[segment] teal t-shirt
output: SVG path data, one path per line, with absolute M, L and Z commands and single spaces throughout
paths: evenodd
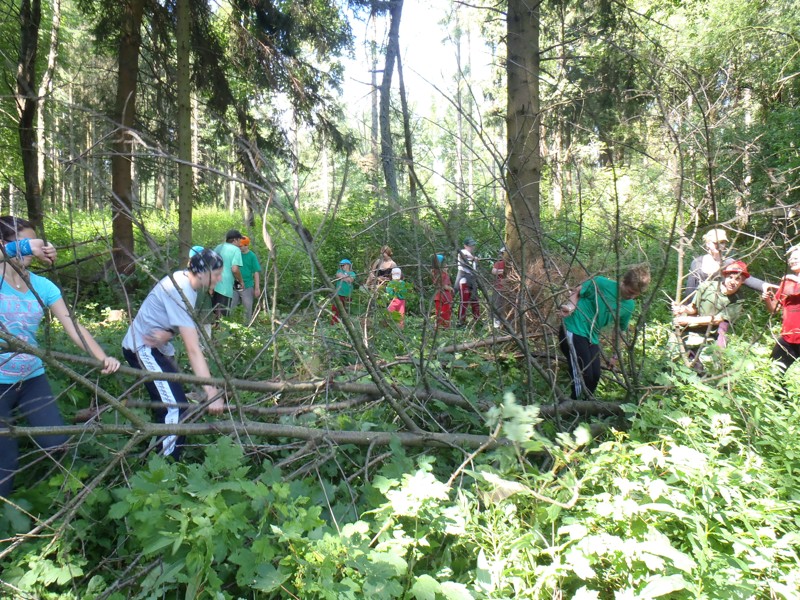
M 260 273 L 261 267 L 257 257 L 251 249 L 248 253 L 242 253 L 242 260 L 241 273 L 245 289 L 254 288 L 254 273 Z
M 412 289 L 412 285 L 403 280 L 391 280 L 386 285 L 385 292 L 390 299 L 396 298 L 404 301 L 406 294 Z
M 229 298 L 233 298 L 234 284 L 234 277 L 232 271 L 232 266 L 237 266 L 241 269 L 243 264 L 241 251 L 238 246 L 226 242 L 216 247 L 215 251 L 222 257 L 223 261 L 222 278 L 213 291 Z
M 627 329 L 635 307 L 634 299 L 620 300 L 619 295 L 619 286 L 617 282 L 604 277 L 598 276 L 584 282 L 581 288 L 577 305 L 573 313 L 563 319 L 564 328 L 574 334 L 586 337 L 592 344 L 599 344 L 599 332 L 614 321 L 619 305 L 619 328 L 623 330 Z
M 38 297 L 29 289 L 24 292 L 17 290 L 5 280 L 0 280 L 0 325 L 2 332 L 0 339 L 7 336 L 18 338 L 31 346 L 38 347 L 36 335 L 45 313 L 39 298 L 45 306 L 50 307 L 62 297 L 61 292 L 55 284 L 43 277 L 29 272 L 30 287 L 37 293 Z M 42 360 L 34 355 L 13 352 L 0 353 L 0 384 L 12 384 L 45 374 Z
M 353 282 L 349 282 L 342 280 L 338 280 L 337 283 L 336 292 L 338 296 L 350 297 L 353 290 L 353 283 L 355 282 L 356 274 L 354 271 L 346 271 L 340 268 L 336 273 L 336 277 L 345 276 L 353 277 Z

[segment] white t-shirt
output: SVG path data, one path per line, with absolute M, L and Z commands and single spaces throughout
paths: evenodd
M 459 251 L 457 257 L 457 263 L 458 269 L 457 278 L 457 285 L 461 285 L 463 283 L 467 283 L 467 277 L 475 274 L 477 266 L 477 261 L 472 253 L 465 248 Z
M 123 348 L 136 352 L 148 345 L 144 342 L 152 332 L 159 330 L 172 330 L 176 335 L 179 327 L 196 327 L 193 311 L 197 296 L 197 291 L 193 289 L 186 271 L 178 271 L 164 278 L 150 291 L 129 328 L 122 342 Z M 171 343 L 167 343 L 157 349 L 166 356 L 174 356 L 175 350 Z

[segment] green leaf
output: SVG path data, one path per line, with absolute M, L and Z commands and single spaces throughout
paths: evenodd
M 120 519 L 126 516 L 130 510 L 130 505 L 126 501 L 122 501 L 113 504 L 109 510 L 108 515 L 111 520 L 115 520 Z
M 493 579 L 491 565 L 487 559 L 483 548 L 481 548 L 477 556 L 476 583 L 479 590 L 486 593 L 490 594 L 494 591 L 495 587 Z
M 441 593 L 449 600 L 471 600 L 475 597 L 470 593 L 468 589 L 464 584 L 449 581 L 441 584 Z
M 682 575 L 659 576 L 649 582 L 639 595 L 642 599 L 656 598 L 664 596 L 680 590 L 686 589 L 688 584 Z
M 158 553 L 159 551 L 173 543 L 173 540 L 169 537 L 164 536 L 160 536 L 150 541 L 147 545 L 145 545 L 142 550 L 143 554 L 147 556 L 153 554 Z
M 410 592 L 415 600 L 435 600 L 437 593 L 441 591 L 441 585 L 432 577 L 426 574 L 424 574 L 416 578 L 416 579 L 410 590 Z
M 375 600 L 381 600 L 399 597 L 403 592 L 403 587 L 400 583 L 393 579 L 373 577 L 368 577 L 364 582 L 362 590 L 365 597 Z
M 385 565 L 394 571 L 393 575 L 400 576 L 408 569 L 408 562 L 401 556 L 393 552 L 384 552 L 374 551 L 369 553 L 369 561 L 374 565 Z
M 205 469 L 211 473 L 223 472 L 232 469 L 241 465 L 243 455 L 243 451 L 241 445 L 234 443 L 229 437 L 221 437 L 217 443 L 207 448 L 204 464 Z
M 282 584 L 291 576 L 291 572 L 285 572 L 274 567 L 273 564 L 265 563 L 260 565 L 256 570 L 257 574 L 254 582 L 251 584 L 253 588 L 266 593 L 273 592 L 279 589 Z

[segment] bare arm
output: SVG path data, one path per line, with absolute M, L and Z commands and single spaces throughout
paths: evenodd
M 5 245 L 5 255 L 0 256 L 0 262 L 4 260 L 6 256 L 17 256 L 32 255 L 48 265 L 53 264 L 57 257 L 57 252 L 55 247 L 41 239 L 30 239 L 26 240 L 21 240 L 17 242 L 11 242 Z M 24 251 L 23 245 L 27 246 L 28 251 Z
M 241 273 L 239 266 L 235 265 L 232 265 L 231 270 L 235 280 L 241 285 L 243 286 L 243 281 Z
M 199 377 L 211 378 L 211 374 L 200 344 L 197 329 L 193 326 L 184 326 L 179 328 L 179 331 L 185 346 L 190 364 L 195 375 Z M 207 408 L 209 413 L 214 414 L 220 414 L 224 411 L 225 400 L 218 387 L 210 385 L 203 385 L 204 392 L 206 393 L 208 399 L 216 398 Z
M 583 283 L 572 290 L 568 299 L 566 303 L 562 304 L 559 310 L 560 315 L 564 317 L 568 316 L 573 313 L 577 306 L 578 301 L 581 288 L 582 288 Z
M 687 326 L 698 326 L 717 325 L 725 319 L 719 314 L 718 315 L 696 316 L 682 315 L 675 317 L 673 321 L 675 325 L 684 327 Z
M 103 363 L 103 368 L 100 373 L 109 374 L 117 371 L 120 365 L 119 360 L 113 357 L 109 357 L 89 332 L 70 315 L 63 298 L 61 298 L 49 307 L 52 314 L 57 318 L 64 328 L 65 331 L 76 345 Z
M 775 313 L 780 306 L 780 302 L 775 293 L 775 290 L 770 287 L 766 289 L 762 292 L 762 298 L 768 311 L 771 313 Z
M 253 275 L 254 283 L 254 294 L 257 299 L 260 295 L 260 273 L 256 271 Z

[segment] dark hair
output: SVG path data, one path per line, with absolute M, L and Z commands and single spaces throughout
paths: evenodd
M 3 241 L 13 241 L 16 237 L 19 231 L 23 229 L 35 229 L 34 225 L 28 220 L 8 215 L 0 216 L 0 235 Z
M 187 269 L 194 274 L 198 274 L 223 268 L 223 260 L 221 256 L 213 250 L 206 248 L 192 255 L 189 261 Z
M 233 229 L 232 229 L 227 232 L 226 237 L 226 242 L 229 242 L 233 240 L 239 240 L 243 238 L 244 237 L 239 230 Z

